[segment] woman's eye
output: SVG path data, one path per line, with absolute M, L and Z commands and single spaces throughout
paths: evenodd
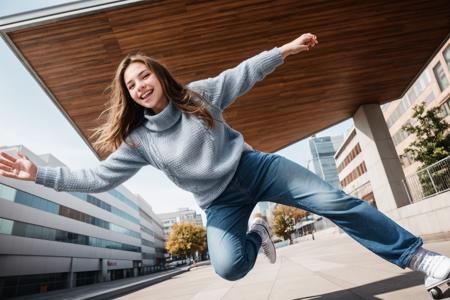
M 145 78 L 149 77 L 150 74 L 145 74 L 143 78 Z
M 132 90 L 134 87 L 134 85 L 130 85 L 132 86 L 129 86 L 129 90 Z

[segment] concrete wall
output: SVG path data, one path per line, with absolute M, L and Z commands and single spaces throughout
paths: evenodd
M 428 198 L 416 203 L 399 208 L 388 213 L 387 215 L 413 234 L 421 236 L 425 241 L 438 240 L 450 240 L 450 190 L 432 197 Z
M 391 211 L 385 214 L 413 234 L 422 237 L 423 240 L 427 242 L 431 241 L 450 240 L 450 191 L 425 199 L 419 202 L 402 207 Z M 314 233 L 315 239 L 328 239 L 345 233 L 336 226 L 332 228 Z M 307 240 L 311 240 L 312 236 L 310 235 L 295 239 L 296 241 Z

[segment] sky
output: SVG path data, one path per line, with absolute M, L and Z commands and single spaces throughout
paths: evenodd
M 36 154 L 50 153 L 71 168 L 89 168 L 98 164 L 98 160 L 94 154 L 40 86 L 11 51 L 4 41 L 0 38 L 0 146 L 9 146 L 22 144 Z M 151 205 L 155 213 L 162 213 L 174 211 L 179 208 L 186 207 L 194 209 L 201 213 L 205 222 L 204 215 L 196 204 L 192 195 L 177 187 L 160 171 L 149 166 L 143 168 L 133 177 L 124 184 L 131 192 L 139 194 Z M 0 17 L 19 12 L 72 1 L 55 0 L 47 1 L 19 0 L 21 1 L 0 0 Z M 309 158 L 306 139 L 276 152 L 306 167 Z M 345 134 L 354 123 L 349 119 L 339 124 L 315 135 L 320 136 Z

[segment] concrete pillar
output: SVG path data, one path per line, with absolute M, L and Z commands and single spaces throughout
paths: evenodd
M 107 259 L 100 259 L 100 278 L 99 282 L 101 282 L 110 281 L 108 272 L 107 263 Z
M 70 269 L 68 279 L 68 288 L 74 288 L 76 285 L 76 273 L 72 270 L 74 270 L 74 259 L 75 258 L 71 257 Z
M 405 177 L 394 145 L 379 104 L 367 104 L 359 107 L 353 117 L 354 123 L 369 177 L 372 186 L 378 209 L 386 213 L 396 209 L 396 208 L 407 205 L 410 203 L 402 181 Z

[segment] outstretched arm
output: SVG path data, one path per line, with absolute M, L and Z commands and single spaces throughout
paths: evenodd
M 0 151 L 0 175 L 16 179 L 34 181 L 39 184 L 52 188 L 58 191 L 99 192 L 107 191 L 119 185 L 135 174 L 142 167 L 148 164 L 146 160 L 140 155 L 137 149 L 133 149 L 124 142 L 118 149 L 96 167 L 91 169 L 72 170 L 65 167 L 54 167 L 36 166 L 28 157 L 17 151 L 19 159 Z
M 290 55 L 297 54 L 304 51 L 308 51 L 315 46 L 318 42 L 317 38 L 315 35 L 310 33 L 305 33 L 307 34 L 302 34 L 301 36 L 294 40 L 280 47 L 280 51 L 283 57 L 283 59 L 287 59 L 285 58 Z
M 281 65 L 287 56 L 299 53 L 303 51 L 307 51 L 318 43 L 316 36 L 312 34 L 308 33 L 302 35 L 296 39 L 278 48 L 276 47 L 269 51 L 265 51 L 242 62 L 236 67 L 226 70 L 215 77 L 197 81 L 191 83 L 186 87 L 198 92 L 204 96 L 214 105 L 223 110 L 231 104 L 239 96 L 243 95 L 253 87 L 256 83 L 275 70 L 277 66 Z

